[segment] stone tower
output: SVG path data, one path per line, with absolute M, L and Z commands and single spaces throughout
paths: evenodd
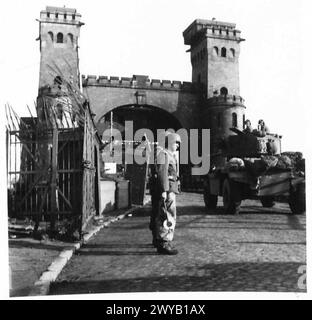
M 201 110 L 202 116 L 201 124 L 202 128 L 210 128 L 211 136 L 211 153 L 214 164 L 219 164 L 223 161 L 221 156 L 222 150 L 222 142 L 228 135 L 235 134 L 229 129 L 235 127 L 241 130 L 243 129 L 245 117 L 245 108 L 243 99 L 240 97 L 239 82 L 239 64 L 240 42 L 244 40 L 240 36 L 241 32 L 237 30 L 235 24 L 213 20 L 202 20 L 196 19 L 183 33 L 184 39 L 184 43 L 190 47 L 192 70 L 192 82 L 197 84 L 202 96 Z
M 76 85 L 79 85 L 79 71 L 78 44 L 78 40 L 80 32 L 80 27 L 84 24 L 80 21 L 81 16 L 75 9 L 55 7 L 51 7 L 47 6 L 46 9 L 40 12 L 39 29 L 40 50 L 41 54 L 39 82 L 39 96 L 40 94 L 40 89 L 55 84 L 55 79 L 57 76 L 53 71 L 61 70 L 62 75 L 67 79 L 71 79 Z
M 37 116 L 44 129 L 53 123 L 53 127 L 74 127 L 74 119 L 71 112 L 68 107 L 73 105 L 67 95 L 66 83 L 62 83 L 64 78 L 76 88 L 80 86 L 79 75 L 78 40 L 81 26 L 84 24 L 80 21 L 81 16 L 75 9 L 46 6 L 46 10 L 40 11 L 39 30 L 40 52 L 41 56 L 40 61 L 39 87 L 37 101 Z M 40 160 L 40 167 L 45 168 L 50 165 L 51 155 L 49 144 L 44 140 L 39 146 Z M 49 133 L 47 137 L 52 145 L 52 135 Z M 43 132 L 48 133 L 48 131 Z

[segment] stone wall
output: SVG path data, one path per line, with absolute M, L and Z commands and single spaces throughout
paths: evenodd
M 93 112 L 96 114 L 95 123 L 104 115 L 110 111 L 120 106 L 129 105 L 147 105 L 160 108 L 175 116 L 180 123 L 182 127 L 189 128 L 198 128 L 200 116 L 199 111 L 199 101 L 194 88 L 191 83 L 185 82 L 164 80 L 162 81 L 154 79 L 150 80 L 146 76 L 144 81 L 136 76 L 129 78 L 87 76 L 83 78 L 83 89 L 85 94 L 88 98 Z

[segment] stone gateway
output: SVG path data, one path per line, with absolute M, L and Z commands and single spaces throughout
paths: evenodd
M 53 7 L 48 7 L 40 13 L 40 32 L 39 36 L 41 57 L 39 84 L 39 96 L 44 92 L 46 88 L 57 84 L 59 79 L 51 71 L 51 66 L 55 70 L 61 70 L 63 75 L 82 88 L 84 95 L 88 98 L 99 136 L 108 128 L 114 127 L 123 132 L 125 121 L 133 121 L 134 131 L 143 128 L 148 128 L 156 133 L 157 129 L 210 129 L 211 139 L 210 143 L 212 162 L 218 163 L 222 160 L 220 154 L 223 139 L 234 134 L 229 128 L 235 127 L 240 130 L 244 128 L 245 112 L 244 99 L 240 96 L 239 83 L 239 66 L 240 44 L 244 40 L 235 24 L 221 21 L 196 19 L 183 32 L 184 42 L 189 48 L 190 60 L 192 67 L 192 82 L 154 79 L 146 75 L 133 75 L 129 77 L 121 77 L 86 75 L 80 75 L 78 42 L 81 26 L 85 25 L 81 20 L 81 15 L 76 9 Z M 182 166 L 181 171 L 182 188 L 192 183 L 191 170 L 190 166 Z

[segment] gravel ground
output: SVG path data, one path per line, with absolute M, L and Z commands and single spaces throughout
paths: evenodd
M 34 285 L 34 284 L 63 250 L 72 248 L 74 243 L 50 240 L 51 239 L 41 241 L 33 239 L 30 237 L 19 237 L 14 239 L 9 239 L 9 248 L 10 286 L 10 297 L 28 296 Z M 122 209 L 107 213 L 104 217 L 104 222 L 109 221 L 124 212 L 125 210 Z M 90 228 L 85 230 L 86 233 L 91 230 L 93 226 L 90 224 Z
M 28 295 L 34 283 L 39 279 L 41 275 L 64 248 L 66 248 L 69 244 L 57 241 L 49 241 L 51 240 L 40 241 L 28 238 L 9 239 L 9 261 L 11 278 L 10 281 L 10 297 L 24 296 Z

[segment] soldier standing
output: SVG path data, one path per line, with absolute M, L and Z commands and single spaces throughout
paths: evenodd
M 258 122 L 258 128 L 259 136 L 262 137 L 266 136 L 267 133 L 269 133 L 269 129 L 267 125 L 265 124 L 264 120 L 260 119 Z
M 251 121 L 247 119 L 244 124 L 245 127 L 243 131 L 245 133 L 252 133 L 253 130 L 251 125 Z
M 174 248 L 172 244 L 176 222 L 176 196 L 179 192 L 178 183 L 178 163 L 176 155 L 181 140 L 178 134 L 169 132 L 166 136 L 166 148 L 157 148 L 156 164 L 152 173 L 152 210 L 150 226 L 153 236 L 153 245 L 157 248 L 157 252 L 161 254 L 175 255 L 179 252 Z

